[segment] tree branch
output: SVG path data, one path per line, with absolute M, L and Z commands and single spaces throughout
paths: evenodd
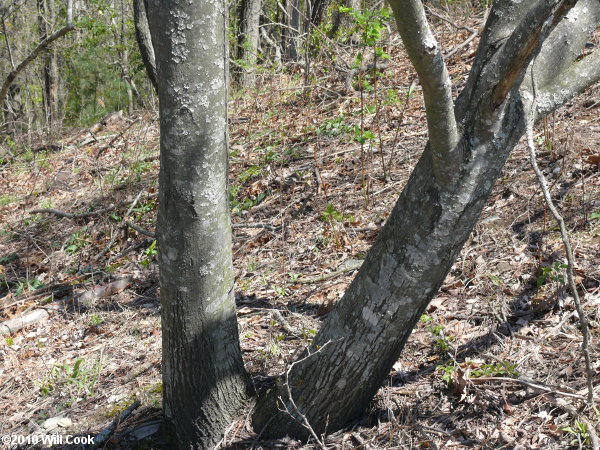
M 582 338 L 581 349 L 584 357 L 585 363 L 586 378 L 588 391 L 587 401 L 591 407 L 594 403 L 594 393 L 592 380 L 594 376 L 589 349 L 591 339 L 589 331 L 588 322 L 578 294 L 573 274 L 575 262 L 566 227 L 563 219 L 553 202 L 546 179 L 538 166 L 536 158 L 535 147 L 533 140 L 532 121 L 528 122 L 526 131 L 527 135 L 527 141 L 531 164 L 539 182 L 545 200 L 551 212 L 559 226 L 568 264 L 567 271 L 567 278 L 570 289 L 572 293 L 581 328 Z
M 459 146 L 460 137 L 454 113 L 454 103 L 452 97 L 452 87 L 450 79 L 441 50 L 428 24 L 423 5 L 420 0 L 391 0 L 390 2 L 398 27 L 399 32 L 410 59 L 417 72 L 423 91 L 428 125 L 429 139 L 432 148 L 434 173 L 437 180 L 445 184 L 456 174 L 461 158 Z
M 536 104 L 536 117 L 542 117 L 548 114 L 565 103 L 573 97 L 577 95 L 596 82 L 600 80 L 600 50 L 597 49 L 590 55 L 581 60 L 574 63 L 566 70 L 546 85 L 537 87 Z
M 526 69 L 539 51 L 544 40 L 555 26 L 577 2 L 577 0 L 539 0 L 530 9 L 505 43 L 498 56 L 497 71 L 499 75 L 498 82 L 494 87 L 492 93 L 492 101 L 495 108 L 505 101 L 509 93 L 524 75 Z

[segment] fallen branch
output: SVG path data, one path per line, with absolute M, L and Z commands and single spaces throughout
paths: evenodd
M 115 210 L 116 206 L 111 204 L 106 208 L 101 209 L 82 213 L 71 213 L 51 208 L 46 208 L 31 210 L 28 214 L 53 214 L 60 217 L 68 218 L 72 219 L 83 218 L 101 214 Z
M 275 232 L 281 230 L 283 226 L 274 226 L 269 224 L 257 223 L 236 223 L 232 224 L 232 229 L 239 228 L 260 228 Z
M 113 211 L 117 208 L 126 205 L 130 202 L 122 202 L 117 205 L 112 204 L 105 208 L 100 209 L 93 211 L 89 211 L 81 213 L 72 213 L 64 211 L 51 208 L 44 208 L 32 210 L 28 214 L 53 214 L 60 217 L 75 219 L 88 217 L 97 215 Z M 158 196 L 157 192 L 148 194 L 147 198 L 154 198 Z M 140 194 L 139 193 L 133 204 L 137 203 Z M 126 215 L 129 215 L 131 211 L 131 207 L 130 210 Z
M 581 395 L 574 392 L 568 391 L 563 388 L 549 386 L 542 383 L 517 378 L 503 377 L 498 377 L 492 376 L 488 377 L 484 377 L 468 378 L 468 381 L 478 383 L 492 381 L 496 381 L 509 382 L 523 385 L 542 392 L 583 400 L 586 400 L 586 396 Z M 595 400 L 596 403 L 600 403 L 600 400 Z
M 110 141 L 105 145 L 99 149 L 96 153 L 95 157 L 98 158 L 101 156 L 104 151 L 113 146 L 113 145 L 118 139 L 122 138 L 125 133 L 126 132 L 135 124 L 139 122 L 142 119 L 138 118 L 130 122 L 125 128 L 124 128 Z
M 156 237 L 155 233 L 140 227 L 130 221 L 125 221 L 126 225 L 139 233 L 155 239 Z
M 36 309 L 25 314 L 9 320 L 0 323 L 0 335 L 10 334 L 28 326 L 36 323 L 46 319 L 49 317 L 48 311 L 44 309 Z
M 351 261 L 344 267 L 335 271 L 310 278 L 297 280 L 296 283 L 303 284 L 311 284 L 334 278 L 340 275 L 359 269 L 362 265 L 363 261 L 361 260 L 354 260 L 356 261 Z
M 133 412 L 136 408 L 137 409 L 141 404 L 140 400 L 136 400 L 124 411 L 107 427 L 94 438 L 94 445 L 102 444 L 107 441 L 121 423 L 125 421 Z
M 564 220 L 556 208 L 551 197 L 546 179 L 537 165 L 535 146 L 533 139 L 532 121 L 528 121 L 527 126 L 527 141 L 531 164 L 539 182 L 545 200 L 551 212 L 559 226 L 568 264 L 567 269 L 567 278 L 569 287 L 571 291 L 581 326 L 582 340 L 581 350 L 584 356 L 585 364 L 586 377 L 588 392 L 587 401 L 590 406 L 594 404 L 593 375 L 594 377 L 589 349 L 591 338 L 589 332 L 588 322 L 580 300 L 573 274 L 575 262 L 567 231 Z
M 0 309 L 4 309 L 19 303 L 27 301 L 31 301 L 39 297 L 48 296 L 55 296 L 63 293 L 66 291 L 72 291 L 75 286 L 82 280 L 95 274 L 96 272 L 92 273 L 88 273 L 71 278 L 61 283 L 40 287 L 34 290 L 27 292 L 15 297 L 10 294 L 0 299 Z
M 95 260 L 98 261 L 111 249 L 115 242 L 117 238 L 117 234 L 114 234 L 107 245 L 105 247 L 96 257 Z M 129 207 L 124 217 L 128 217 L 131 213 L 139 201 L 144 191 L 145 190 L 141 190 L 138 194 Z
M 131 278 L 125 277 L 114 281 L 103 286 L 98 285 L 91 288 L 80 293 L 76 297 L 76 305 L 88 307 L 93 305 L 96 300 L 103 298 L 107 298 L 120 292 L 127 288 L 131 283 Z
M 289 323 L 283 316 L 279 310 L 274 310 L 272 315 L 275 320 L 281 324 L 283 328 L 287 333 L 291 335 L 296 336 L 300 335 L 299 331 L 292 327 Z

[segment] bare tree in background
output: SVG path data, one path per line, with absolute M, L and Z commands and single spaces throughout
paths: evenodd
M 239 52 L 238 59 L 241 60 L 240 85 L 245 88 L 251 88 L 255 87 L 256 81 L 256 74 L 258 58 L 259 40 L 259 26 L 262 7 L 262 0 L 243 0 L 241 8 L 242 15 L 240 24 L 239 47 Z

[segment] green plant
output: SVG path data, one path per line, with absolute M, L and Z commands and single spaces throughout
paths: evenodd
M 444 365 L 439 364 L 441 365 L 436 366 L 436 370 L 437 372 L 441 372 L 441 379 L 445 382 L 448 387 L 452 384 L 453 375 L 456 369 L 456 367 L 453 362 L 452 364 Z
M 14 339 L 10 336 L 9 336 L 5 338 L 6 345 L 10 346 L 14 345 Z
M 283 297 L 287 295 L 288 294 L 286 290 L 283 286 L 274 286 L 273 288 L 275 292 L 278 297 Z
M 426 329 L 431 333 L 432 333 L 435 338 L 435 345 L 438 351 L 443 354 L 453 350 L 452 340 L 456 339 L 452 336 L 446 336 L 444 331 L 445 327 L 440 324 L 433 324 Z M 429 316 L 423 314 L 420 318 L 420 323 L 430 323 L 434 320 Z
M 389 20 L 392 14 L 391 8 L 387 7 L 371 10 L 367 8 L 363 10 L 340 6 L 338 11 L 350 15 L 352 19 L 353 25 L 349 31 L 350 34 L 358 34 L 364 47 L 373 47 L 376 56 L 382 59 L 388 59 L 389 55 L 382 48 L 377 45 L 382 36 L 382 32 L 386 29 L 385 25 Z M 355 57 L 358 63 L 362 62 L 362 51 Z
M 140 263 L 142 266 L 147 267 L 156 257 L 158 253 L 157 247 L 157 242 L 155 239 L 144 251 L 144 255 L 146 255 L 146 259 L 145 257 Z
M 66 364 L 54 366 L 51 370 L 50 374 L 41 381 L 40 388 L 40 392 L 43 397 L 49 395 L 56 390 L 60 390 L 62 394 L 66 394 L 71 396 L 70 405 L 79 398 L 86 399 L 94 395 L 94 388 L 99 376 L 101 368 L 101 360 L 91 366 L 86 366 L 83 359 L 77 358 L 72 366 Z
M 96 327 L 104 323 L 104 318 L 96 314 L 92 314 L 89 319 L 89 323 L 91 327 L 92 326 Z
M 269 359 L 277 356 L 281 354 L 281 348 L 279 342 L 285 339 L 285 335 L 278 335 L 265 346 L 260 352 L 264 358 Z
M 323 212 L 322 212 L 320 217 L 322 221 L 329 223 L 331 225 L 336 222 L 354 221 L 354 217 L 351 215 L 346 215 L 341 213 L 334 207 L 332 203 L 328 203 Z
M 137 219 L 141 219 L 144 215 L 153 211 L 156 209 L 156 201 L 153 199 L 149 199 L 148 201 L 142 202 L 136 207 L 132 209 L 132 212 L 137 213 L 133 216 Z
M 575 444 L 578 443 L 588 445 L 590 444 L 590 435 L 586 423 L 579 420 L 575 420 L 573 426 L 562 427 L 561 430 L 567 433 L 576 437 L 577 438 L 570 443 Z
M 519 375 L 519 373 L 516 369 L 518 364 L 516 364 L 503 361 L 493 364 L 480 364 L 477 368 L 470 371 L 470 376 L 474 378 L 496 376 L 501 376 L 514 377 Z
M 0 264 L 5 265 L 3 264 L 8 264 L 18 259 L 19 257 L 17 253 L 12 253 L 8 255 L 3 257 L 0 257 Z
M 536 284 L 538 288 L 545 284 L 549 280 L 554 281 L 558 283 L 563 285 L 565 284 L 564 271 L 569 265 L 556 261 L 552 266 L 548 267 L 543 267 L 540 269 L 541 273 L 536 280 Z
M 362 129 L 358 125 L 354 127 L 354 140 L 359 143 L 362 144 L 373 141 L 377 138 L 376 137 L 373 132 L 369 131 L 371 130 L 366 130 Z
M 72 234 L 67 243 L 65 250 L 68 253 L 72 254 L 78 252 L 82 248 L 90 243 L 86 238 L 87 236 L 87 227 L 83 227 L 82 229 Z
M 301 275 L 302 274 L 290 272 L 288 274 L 290 278 L 291 282 L 297 282 L 299 279 Z
M 332 137 L 353 132 L 353 126 L 346 123 L 343 117 L 337 117 L 328 119 L 317 128 L 316 131 L 317 135 L 321 135 L 328 136 Z
M 283 159 L 281 153 L 278 152 L 273 149 L 273 147 L 269 146 L 264 149 L 264 150 L 262 158 L 262 161 L 265 165 L 273 162 L 280 163 L 281 163 Z
M 262 170 L 259 166 L 253 165 L 245 170 L 239 175 L 238 179 L 241 184 L 245 183 L 249 180 L 262 174 Z
M 9 194 L 5 194 L 0 196 L 0 207 L 2 207 L 8 205 L 17 201 L 17 197 L 16 197 L 13 195 Z
M 258 267 L 258 264 L 256 260 L 252 259 L 248 261 L 247 266 L 247 272 L 251 273 L 256 271 Z
M 593 220 L 600 219 L 600 211 L 599 211 L 592 213 L 590 216 L 590 220 Z
M 39 279 L 35 278 L 29 280 L 19 281 L 16 288 L 15 295 L 19 295 L 25 292 L 43 287 L 44 285 Z
M 268 196 L 268 192 L 261 192 L 254 198 L 246 196 L 240 199 L 239 196 L 239 192 L 241 189 L 241 185 L 231 185 L 229 191 L 229 197 L 231 210 L 232 214 L 237 214 L 235 215 L 241 216 L 243 212 L 260 203 Z

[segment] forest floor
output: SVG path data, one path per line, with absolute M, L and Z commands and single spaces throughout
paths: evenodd
M 0 398 L 1 435 L 97 435 L 137 400 L 142 404 L 106 435 L 103 448 L 161 448 L 161 349 L 156 250 L 152 234 L 156 215 L 158 159 L 158 124 L 156 113 L 148 112 L 133 118 L 115 116 L 96 127 L 13 147 L 14 157 L 0 166 Z M 428 139 L 420 88 L 395 34 L 385 46 L 391 58 L 378 76 L 360 71 L 352 80 L 321 57 L 312 62 L 310 83 L 305 87 L 303 73 L 262 73 L 259 90 L 231 100 L 231 198 L 239 329 L 246 366 L 258 388 L 270 377 L 283 373 L 297 351 L 305 347 L 351 281 L 353 273 L 375 239 Z M 325 438 L 327 448 L 581 448 L 590 445 L 591 426 L 599 430 L 600 414 L 585 406 L 586 383 L 578 318 L 565 281 L 565 256 L 558 229 L 543 200 L 523 142 L 513 152 L 473 232 L 439 292 L 420 321 L 401 356 L 362 419 L 346 429 Z M 594 384 L 600 385 L 600 151 L 600 88 L 596 86 L 542 122 L 535 131 L 539 163 L 549 181 L 555 202 L 565 218 L 575 252 L 577 286 L 591 326 Z M 241 416 L 228 430 L 221 448 L 318 448 L 288 439 L 265 441 L 251 430 L 247 416 Z M 457 89 L 464 84 L 476 46 L 476 39 L 446 60 Z M 439 39 L 448 50 L 468 39 L 470 31 L 432 17 Z M 335 53 L 338 64 L 351 64 L 359 48 L 331 46 L 321 51 Z M 479 30 L 481 18 L 453 19 Z M 355 89 L 362 80 L 370 85 L 361 92 Z M 13 331 L 29 319 L 33 323 Z

